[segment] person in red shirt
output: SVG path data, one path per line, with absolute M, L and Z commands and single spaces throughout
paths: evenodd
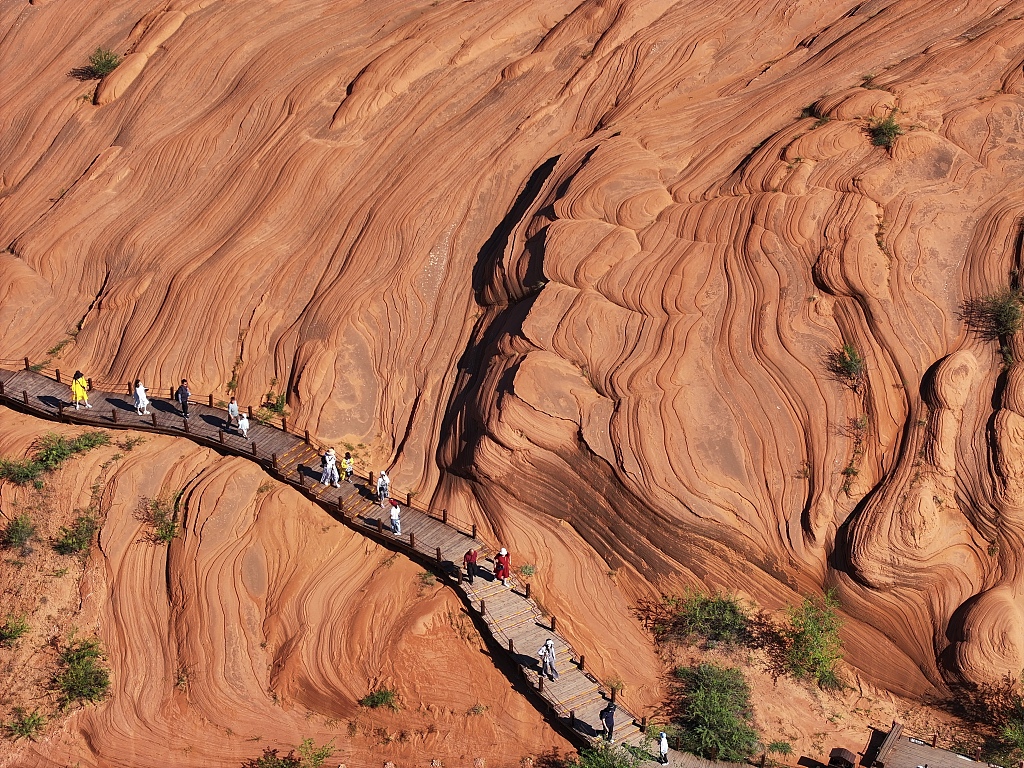
M 511 559 L 509 554 L 505 548 L 501 548 L 499 552 L 495 557 L 495 577 L 501 580 L 503 586 L 508 586 L 508 578 L 510 577 L 511 563 Z
M 464 554 L 464 563 L 466 570 L 469 583 L 473 585 L 478 559 L 478 554 L 475 548 L 471 548 Z

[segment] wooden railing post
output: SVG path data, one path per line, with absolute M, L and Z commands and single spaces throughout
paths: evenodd
M 538 678 L 538 692 L 543 694 L 544 686 L 544 676 L 542 672 Z
M 557 632 L 557 624 L 556 617 L 552 614 L 551 621 L 551 631 L 553 632 Z
M 189 422 L 187 418 L 183 418 L 183 427 L 184 431 L 186 434 L 190 434 L 190 429 Z
M 272 465 L 275 470 L 278 469 L 278 458 L 276 453 L 272 453 L 271 456 Z
M 307 445 L 310 444 L 310 437 L 309 430 L 305 428 L 304 433 L 304 441 Z
M 447 525 L 448 523 L 448 512 L 446 508 L 442 510 L 442 520 L 443 524 Z
M 487 613 L 486 612 L 485 601 L 481 599 L 480 604 L 480 615 L 483 616 Z
M 116 408 L 112 408 L 112 422 L 115 424 L 119 423 L 118 422 L 117 410 Z
M 410 532 L 410 547 L 415 550 L 415 534 L 414 532 Z
M 27 390 L 23 390 L 23 400 L 26 405 L 30 404 L 29 403 L 29 396 Z
M 472 523 L 472 530 L 471 537 L 475 539 L 477 538 L 477 527 L 476 523 Z
M 337 508 L 340 514 L 344 515 L 344 499 L 340 494 L 337 499 Z
M 174 391 L 175 393 L 174 387 L 170 387 L 169 390 L 169 399 L 174 400 Z
M 570 709 L 569 714 L 569 727 L 574 729 L 575 725 L 575 711 Z
M 617 689 L 618 688 L 612 687 L 610 689 L 610 703 L 616 703 Z
M 375 487 L 374 480 L 374 474 L 371 470 L 368 474 L 368 484 L 372 491 Z
M 287 418 L 282 416 L 281 420 L 282 424 L 282 428 L 281 426 L 282 431 L 286 432 L 288 431 L 287 424 Z
M 132 384 L 129 382 L 127 385 L 127 393 L 129 396 L 132 395 L 134 390 Z
M 383 533 L 383 519 L 379 518 L 377 520 L 377 527 L 378 533 Z
M 87 390 L 91 391 L 93 388 L 92 380 L 91 377 L 87 379 Z
M 297 467 L 299 487 L 304 487 L 303 465 L 298 463 Z
M 253 408 L 250 404 L 247 408 L 248 417 L 250 420 L 253 419 Z
M 258 456 L 257 445 L 257 444 L 254 440 L 251 444 L 251 452 L 254 457 Z
M 436 551 L 436 561 L 439 563 L 443 562 L 442 561 L 442 557 L 441 548 L 437 546 Z
M 581 654 L 579 658 L 578 664 L 578 668 L 581 672 L 585 672 L 585 655 Z
M 30 365 L 29 358 L 25 356 L 24 361 L 24 368 L 26 371 L 30 370 Z
M 224 444 L 225 440 L 225 434 L 223 430 L 224 429 L 218 429 L 218 437 L 219 443 Z
M 63 403 L 58 403 L 58 417 L 59 421 L 64 422 L 64 407 Z
M 525 597 L 530 600 L 531 591 L 531 587 L 530 583 L 526 583 L 525 588 Z
M 211 392 L 208 397 L 208 406 L 213 408 L 214 404 L 214 396 Z
M 152 423 L 153 427 L 157 427 L 157 416 L 156 411 L 152 411 L 151 414 Z
M 406 506 L 410 508 L 411 508 L 412 504 L 413 494 L 412 492 L 407 492 L 406 495 Z
M 514 642 L 512 638 L 509 638 L 508 643 L 508 650 L 510 654 L 514 654 L 515 652 Z
M 0 381 L 0 395 L 4 395 L 5 393 L 4 389 L 4 385 L 2 381 Z
M 60 369 L 55 369 L 55 379 L 58 384 L 62 383 Z

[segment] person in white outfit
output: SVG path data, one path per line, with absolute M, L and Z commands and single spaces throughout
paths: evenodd
M 659 744 L 660 750 L 660 762 L 663 764 L 668 764 L 668 758 L 669 746 L 666 733 L 663 730 L 660 734 L 660 740 Z
M 335 450 L 332 446 L 324 454 L 321 458 L 322 473 L 320 482 L 324 485 L 333 485 L 333 487 L 340 487 L 340 480 L 337 465 L 337 459 Z
M 389 497 L 390 489 L 390 479 L 387 474 L 386 471 L 382 470 L 378 479 L 376 488 L 378 496 L 378 500 L 382 507 L 382 508 L 386 508 Z
M 397 501 L 390 500 L 391 510 L 390 515 L 391 529 L 393 534 L 397 535 L 401 535 L 401 530 L 400 507 Z
M 141 380 L 137 379 L 134 388 L 134 397 L 137 413 L 139 415 L 149 415 L 148 407 L 149 401 L 146 392 L 147 390 L 144 386 Z
M 249 426 L 249 421 L 246 413 L 242 412 L 239 417 L 238 424 L 238 430 L 242 437 L 247 439 L 248 436 L 247 433 Z
M 559 677 L 556 667 L 556 654 L 554 646 L 553 639 L 548 638 L 538 651 L 538 657 L 540 658 L 542 667 L 541 671 L 541 675 L 547 675 L 551 681 L 556 681 Z
M 235 397 L 232 397 L 227 407 L 228 418 L 224 428 L 228 428 L 237 425 L 240 414 L 239 406 Z

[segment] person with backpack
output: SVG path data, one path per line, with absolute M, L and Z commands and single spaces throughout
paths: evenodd
M 464 554 L 464 563 L 466 570 L 468 582 L 473 585 L 476 573 L 478 558 L 478 554 L 475 548 L 471 548 Z
M 147 394 L 147 390 L 142 383 L 140 379 L 137 379 L 134 386 L 134 399 L 136 407 L 137 415 L 149 415 L 148 407 L 149 401 Z
M 188 407 L 191 394 L 186 379 L 182 379 L 180 385 L 175 394 L 175 398 L 181 407 L 182 411 L 182 415 L 184 419 L 188 419 L 189 417 Z
M 541 662 L 541 675 L 547 675 L 552 682 L 556 681 L 559 677 L 556 667 L 556 656 L 553 639 L 548 638 L 538 651 L 538 656 Z
M 387 508 L 387 503 L 390 496 L 390 479 L 387 474 L 386 471 L 382 470 L 378 479 L 376 488 L 379 502 L 383 508 Z
M 614 743 L 614 717 L 617 706 L 614 702 L 609 702 L 606 707 L 599 712 L 599 716 L 601 720 L 603 728 L 603 737 L 610 743 Z
M 401 534 L 400 506 L 396 500 L 390 500 L 390 505 L 391 509 L 390 514 L 390 520 L 392 533 L 397 536 Z
M 81 371 L 76 371 L 70 386 L 74 406 L 77 411 L 83 402 L 86 408 L 93 408 L 88 401 L 88 382 Z
M 346 482 L 351 483 L 354 470 L 354 462 L 350 452 L 346 451 L 341 463 L 343 477 Z
M 508 586 L 508 580 L 510 576 L 511 564 L 511 559 L 509 554 L 505 548 L 501 548 L 498 554 L 494 557 L 495 566 L 494 573 L 496 578 L 500 580 L 503 586 Z
M 321 461 L 322 473 L 320 482 L 324 485 L 331 485 L 334 487 L 340 487 L 339 476 L 337 468 L 337 462 L 335 449 L 331 447 L 321 456 Z

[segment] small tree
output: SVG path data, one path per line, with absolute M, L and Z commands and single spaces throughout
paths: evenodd
M 110 50 L 99 46 L 90 57 L 90 68 L 95 77 L 101 78 L 107 75 L 113 71 L 118 67 L 122 60 L 121 56 Z
M 812 678 L 822 688 L 842 688 L 842 683 L 835 668 L 842 657 L 842 642 L 839 631 L 843 623 L 837 612 L 839 602 L 833 590 L 829 590 L 819 599 L 807 596 L 800 605 L 789 608 L 790 627 L 785 634 L 789 644 L 787 660 L 790 671 L 798 678 Z
M 750 701 L 750 689 L 740 669 L 721 667 L 711 663 L 702 663 L 691 668 L 677 668 L 676 675 L 684 684 L 686 691 L 682 709 L 683 743 L 685 749 L 702 757 L 737 762 L 745 761 L 757 751 L 760 737 L 753 725 L 753 713 Z
M 866 376 L 866 361 L 855 346 L 849 343 L 844 343 L 840 348 L 829 353 L 826 359 L 826 365 L 830 373 L 839 381 L 858 394 Z
M 678 628 L 687 636 L 698 635 L 710 643 L 724 643 L 728 645 L 737 643 L 746 637 L 749 621 L 748 612 L 736 597 L 717 593 L 706 595 L 695 591 L 685 594 L 677 613 Z
M 1000 292 L 968 300 L 963 305 L 960 315 L 972 329 L 988 340 L 1011 336 L 1019 332 L 1024 325 L 1024 297 L 1019 290 L 1007 289 Z
M 896 120 L 896 115 L 898 110 L 894 108 L 887 117 L 877 119 L 871 123 L 869 131 L 874 145 L 890 148 L 898 136 L 902 135 L 904 132 L 902 128 Z

